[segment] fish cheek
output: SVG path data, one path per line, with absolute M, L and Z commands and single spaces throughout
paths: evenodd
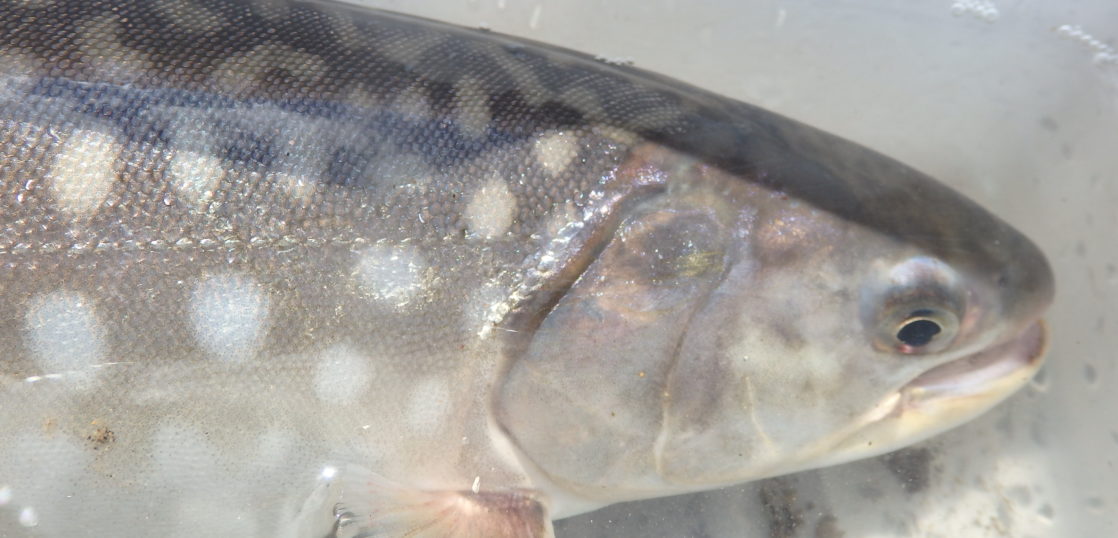
M 694 312 L 717 284 L 725 269 L 727 232 L 715 213 L 707 209 L 667 206 L 641 210 L 622 225 L 600 255 L 547 314 L 522 357 L 517 358 L 498 397 L 497 417 L 516 445 L 554 481 L 604 500 L 627 498 L 623 491 L 643 488 L 656 477 L 654 447 L 661 428 L 664 387 L 680 341 Z

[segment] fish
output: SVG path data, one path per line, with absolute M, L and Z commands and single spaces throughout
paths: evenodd
M 1055 293 L 1051 268 L 1036 244 L 962 194 L 889 157 L 778 114 L 647 71 L 533 41 L 386 12 L 331 3 L 282 0 L 6 0 L 0 3 L 0 535 L 35 536 L 553 537 L 552 521 L 615 503 L 706 490 L 879 455 L 917 442 L 978 416 L 1025 385 L 1043 363 L 1047 338 L 1042 318 Z

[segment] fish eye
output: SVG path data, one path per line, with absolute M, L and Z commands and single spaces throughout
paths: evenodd
M 937 340 L 952 338 L 954 332 L 957 328 L 957 320 L 950 312 L 939 312 L 928 309 L 921 309 L 910 312 L 908 316 L 899 323 L 895 333 L 896 347 L 904 351 L 914 352 L 918 350 L 922 350 L 937 343 Z
M 924 307 L 914 308 L 910 305 L 896 305 L 887 316 L 882 327 L 880 347 L 890 348 L 905 354 L 921 354 L 938 352 L 946 348 L 954 341 L 958 328 L 958 318 L 952 311 L 939 307 Z
M 966 302 L 952 270 L 944 264 L 927 258 L 915 258 L 892 267 L 885 279 L 877 281 L 863 290 L 863 318 L 871 332 L 875 348 L 907 355 L 919 355 L 941 352 L 953 344 L 959 330 L 959 324 Z

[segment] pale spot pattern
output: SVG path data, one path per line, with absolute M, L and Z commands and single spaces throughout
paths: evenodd
M 198 342 L 209 355 L 225 360 L 237 362 L 249 358 L 259 349 L 266 331 L 269 312 L 269 300 L 264 290 L 250 278 L 236 274 L 212 276 L 202 281 L 194 288 L 190 302 L 190 308 L 194 334 Z
M 469 137 L 479 138 L 485 135 L 489 124 L 492 118 L 488 103 L 488 95 L 481 84 L 472 77 L 465 77 L 456 84 L 455 112 L 456 124 L 461 132 Z
M 446 419 L 450 408 L 450 388 L 446 379 L 432 378 L 418 382 L 409 399 L 407 407 L 407 418 L 414 432 L 424 436 L 430 436 L 437 432 Z
M 127 46 L 115 38 L 120 32 L 120 22 L 113 16 L 103 16 L 95 19 L 84 25 L 76 40 L 84 57 L 84 61 L 89 64 L 98 79 L 125 84 L 134 82 L 153 72 L 154 68 L 147 53 Z
M 541 137 L 537 140 L 533 149 L 536 159 L 550 174 L 555 175 L 559 174 L 566 170 L 569 165 L 577 155 L 578 151 L 577 139 L 571 134 L 564 132 L 552 132 Z
M 602 118 L 605 116 L 599 95 L 590 89 L 580 86 L 574 86 L 563 91 L 560 95 L 561 102 L 582 113 L 586 119 L 594 120 Z
M 90 130 L 76 130 L 69 135 L 57 154 L 49 173 L 50 182 L 55 201 L 59 208 L 76 216 L 89 216 L 105 202 L 112 189 L 117 176 L 115 166 L 119 159 L 120 148 L 111 134 Z
M 434 118 L 434 113 L 422 88 L 418 86 L 414 86 L 405 90 L 393 101 L 392 106 L 396 111 L 407 119 L 413 121 L 426 121 Z
M 469 232 L 475 236 L 487 239 L 491 239 L 506 233 L 513 222 L 516 211 L 516 199 L 510 191 L 506 182 L 499 177 L 494 176 L 481 186 L 473 195 L 464 213 Z
M 404 306 L 414 299 L 424 286 L 427 265 L 421 254 L 411 247 L 403 246 L 376 245 L 361 252 L 355 268 L 355 275 L 359 284 L 366 292 L 379 301 L 397 306 Z
M 338 345 L 328 349 L 318 358 L 314 380 L 315 395 L 322 401 L 333 404 L 351 404 L 361 397 L 368 387 L 371 379 L 370 362 L 367 357 L 344 345 Z
M 312 84 L 327 74 L 327 64 L 324 59 L 316 55 L 297 50 L 289 46 L 269 43 L 260 45 L 248 52 L 232 55 L 215 69 L 210 78 L 218 85 L 233 93 L 240 93 L 269 83 L 268 75 L 276 69 L 283 69 L 302 82 Z
M 4 58 L 4 62 L 0 63 L 0 99 L 7 101 L 19 99 L 29 91 L 37 79 L 29 74 L 41 72 L 43 70 L 42 61 L 29 54 L 22 53 L 18 49 L 0 48 L 0 54 Z M 6 124 L 5 128 L 9 129 L 14 127 Z M 23 127 L 31 127 L 30 124 Z
M 530 105 L 537 106 L 549 100 L 553 99 L 554 95 L 548 87 L 541 83 L 540 79 L 535 70 L 521 57 L 514 51 L 495 43 L 481 44 L 481 49 L 489 53 L 489 58 L 494 61 L 504 70 L 506 74 L 512 77 L 517 88 L 521 90 L 520 94 Z
M 383 99 L 364 85 L 358 84 L 351 88 L 347 93 L 343 101 L 356 106 L 369 108 L 378 107 L 383 105 Z
M 425 32 L 412 35 L 409 39 L 388 39 L 378 42 L 377 47 L 378 53 L 383 54 L 391 60 L 399 63 L 416 67 L 429 50 L 445 41 L 446 37 L 436 32 Z
M 228 21 L 218 12 L 209 9 L 197 2 L 176 0 L 159 0 L 157 7 L 161 15 L 165 17 L 173 24 L 190 31 L 198 32 L 215 31 L 227 25 Z
M 28 346 L 32 352 L 35 361 L 45 374 L 70 373 L 80 373 L 91 376 L 95 370 L 93 366 L 103 361 L 106 347 L 102 327 L 89 300 L 80 294 L 68 291 L 57 291 L 33 300 L 26 314 L 25 322 Z
M 180 197 L 192 205 L 199 206 L 210 200 L 218 187 L 224 175 L 224 170 L 218 158 L 190 151 L 176 151 L 171 161 L 169 169 L 172 184 Z

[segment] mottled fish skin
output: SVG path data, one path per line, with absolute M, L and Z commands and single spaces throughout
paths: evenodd
M 543 536 L 547 508 L 557 517 L 618 500 L 654 496 L 645 477 L 612 490 L 601 484 L 624 470 L 576 465 L 599 451 L 562 409 L 551 409 L 541 371 L 516 366 L 518 358 L 542 354 L 536 334 L 563 350 L 556 327 L 595 326 L 569 304 L 582 286 L 616 273 L 597 260 L 637 267 L 607 247 L 614 237 L 638 237 L 638 220 L 665 215 L 721 241 L 749 243 L 759 263 L 773 271 L 810 263 L 782 241 L 803 235 L 793 216 L 817 220 L 836 232 L 801 246 L 822 257 L 826 243 L 874 230 L 869 253 L 894 249 L 948 261 L 959 274 L 988 276 L 1000 286 L 994 314 L 967 318 L 984 330 L 1000 319 L 1014 320 L 968 342 L 967 352 L 1021 330 L 1051 299 L 1051 275 L 1039 251 L 1007 225 L 940 184 L 890 159 L 769 112 L 642 71 L 599 63 L 589 56 L 517 39 L 401 16 L 317 2 L 200 0 L 7 0 L 0 2 L 0 433 L 0 535 L 110 535 L 321 536 L 361 508 L 328 484 L 347 464 L 373 470 L 375 491 L 390 492 L 399 485 L 484 499 L 487 491 L 531 491 L 506 502 Z M 719 244 L 681 256 L 670 278 L 709 278 L 679 293 L 678 312 L 699 313 L 698 298 L 716 297 L 736 258 Z M 635 428 L 612 446 L 664 444 L 655 428 L 679 419 L 660 409 L 660 391 L 673 382 L 667 369 L 647 376 L 661 385 L 640 392 L 653 431 Z M 564 440 L 555 456 L 524 428 L 537 420 Z M 599 361 L 585 379 L 567 379 L 588 387 L 613 384 Z M 790 323 L 780 330 L 788 346 L 805 337 Z M 720 484 L 766 474 L 753 471 L 727 474 Z M 596 303 L 607 318 L 619 305 Z M 695 482 L 659 494 L 700 489 Z M 626 289 L 643 291 L 639 273 Z M 929 367 L 906 366 L 908 379 Z M 509 388 L 504 380 L 532 380 Z

